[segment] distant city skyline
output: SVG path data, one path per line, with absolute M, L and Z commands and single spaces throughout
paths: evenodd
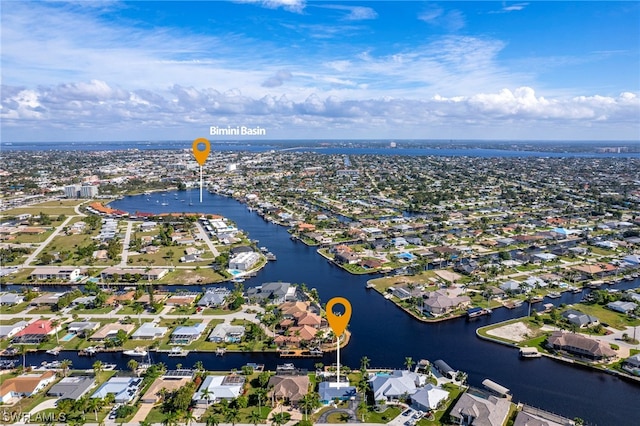
M 63 2 L 7 1 L 1 3 L 2 141 L 188 140 L 200 137 L 227 139 L 210 133 L 210 128 L 264 128 L 265 135 L 241 135 L 236 139 L 410 139 L 619 140 L 640 141 L 640 2 L 422 2 L 262 0 L 240 0 L 236 2 L 123 2 L 111 1 Z

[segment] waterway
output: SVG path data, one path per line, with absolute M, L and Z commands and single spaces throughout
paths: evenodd
M 357 369 L 363 356 L 370 358 L 372 367 L 403 368 L 405 357 L 412 357 L 414 361 L 424 358 L 432 361 L 443 359 L 454 368 L 467 372 L 469 384 L 480 387 L 483 379 L 489 378 L 512 390 L 514 401 L 519 401 L 572 418 L 577 416 L 597 425 L 633 425 L 640 417 L 640 386 L 614 376 L 548 359 L 520 360 L 517 350 L 478 339 L 474 333 L 478 327 L 527 314 L 527 304 L 513 310 L 496 309 L 492 315 L 473 320 L 459 319 L 433 324 L 426 324 L 413 319 L 375 291 L 365 289 L 365 283 L 372 276 L 354 276 L 329 263 L 315 252 L 315 248 L 290 240 L 286 228 L 269 223 L 233 199 L 205 193 L 203 203 L 183 204 L 179 199 L 188 199 L 189 193 L 178 193 L 178 199 L 171 194 L 156 193 L 146 196 L 125 197 L 110 206 L 127 211 L 170 212 L 194 211 L 222 215 L 235 221 L 239 227 L 276 255 L 278 260 L 270 263 L 255 277 L 245 281 L 245 287 L 272 281 L 304 283 L 310 288 L 317 288 L 322 301 L 338 296 L 346 297 L 351 303 L 353 312 L 349 327 L 352 334 L 351 342 L 341 353 L 342 363 Z M 165 354 L 154 353 L 152 362 L 163 362 L 171 368 L 179 363 L 188 368 L 201 360 L 207 369 L 213 370 L 237 368 L 249 362 L 263 363 L 270 370 L 283 361 L 274 354 L 231 353 L 218 357 L 203 353 L 191 353 L 185 358 L 170 358 Z M 62 352 L 57 359 L 72 359 L 74 368 L 90 368 L 96 358 L 76 357 L 76 353 Z M 102 353 L 97 358 L 125 369 L 128 358 L 117 353 Z M 335 354 L 326 354 L 323 359 L 294 360 L 296 366 L 310 368 L 319 361 L 327 365 L 335 363 Z M 556 304 L 578 302 L 583 294 L 564 293 L 561 298 L 543 301 Z M 52 356 L 41 353 L 28 355 L 27 363 L 36 365 L 45 360 L 53 360 Z M 638 287 L 640 281 L 621 283 L 619 288 Z M 160 205 L 163 199 L 170 203 L 166 206 Z M 195 190 L 191 198 L 197 199 Z M 200 291 L 202 286 L 192 287 Z

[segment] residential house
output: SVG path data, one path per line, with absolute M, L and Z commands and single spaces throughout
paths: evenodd
M 95 377 L 91 376 L 73 376 L 71 377 L 66 377 L 51 387 L 47 393 L 48 396 L 57 397 L 61 400 L 66 399 L 78 400 L 83 396 L 88 393 L 91 388 L 95 385 Z
M 500 284 L 499 287 L 502 290 L 507 293 L 516 294 L 522 293 L 523 292 L 522 283 L 513 280 L 509 280 L 504 283 Z
M 310 382 L 308 375 L 293 375 L 283 376 L 277 375 L 271 377 L 268 383 L 268 387 L 271 388 L 270 395 L 272 399 L 277 401 L 284 400 L 296 406 L 303 397 L 308 393 Z
M 146 404 L 155 404 L 161 400 L 163 392 L 170 391 L 168 392 L 173 392 L 185 386 L 193 380 L 193 374 L 188 374 L 177 376 L 172 375 L 170 377 L 167 373 L 164 377 L 158 377 L 151 385 L 149 388 L 141 398 L 140 401 Z M 176 370 L 182 373 L 187 371 L 183 370 Z
M 25 321 L 19 321 L 15 323 L 8 325 L 0 325 L 0 339 L 8 338 L 12 337 L 25 328 L 29 324 Z
M 625 359 L 622 368 L 627 371 L 637 376 L 640 376 L 640 353 L 629 357 Z
M 570 333 L 558 330 L 553 332 L 547 339 L 547 346 L 556 350 L 562 350 L 572 354 L 593 360 L 600 360 L 612 358 L 616 356 L 616 352 L 610 348 L 608 343 L 594 339 L 575 333 Z
M 98 388 L 90 398 L 97 398 L 101 399 L 106 397 L 109 394 L 114 395 L 116 403 L 124 404 L 134 400 L 138 392 L 143 379 L 135 377 L 112 377 Z
M 19 304 L 23 302 L 24 302 L 24 296 L 20 294 L 14 293 L 4 293 L 0 295 L 0 305 L 5 306 L 10 306 Z
M 229 260 L 229 269 L 233 269 L 241 271 L 246 271 L 253 267 L 260 259 L 260 255 L 255 252 L 244 252 L 235 256 Z
M 470 393 L 465 392 L 458 400 L 451 410 L 450 415 L 454 420 L 455 424 L 466 426 L 470 425 L 495 426 L 500 426 L 504 425 L 507 419 L 511 405 L 510 401 L 504 398 L 498 398 L 492 395 L 487 397 L 479 396 L 483 394 L 479 392 Z
M 80 269 L 75 267 L 59 267 L 46 266 L 42 267 L 37 267 L 33 270 L 29 276 L 30 280 L 47 280 L 52 279 L 68 281 L 73 281 L 77 280 L 80 275 Z
M 109 323 L 105 325 L 92 335 L 90 336 L 90 340 L 95 341 L 102 341 L 116 338 L 118 332 L 122 330 L 128 335 L 134 330 L 135 326 L 134 324 Z
M 449 392 L 437 386 L 428 383 L 427 385 L 419 389 L 413 394 L 411 396 L 411 406 L 417 410 L 426 412 L 437 409 L 449 396 Z
M 245 377 L 240 375 L 233 374 L 225 376 L 219 376 L 211 375 L 206 377 L 198 390 L 194 395 L 192 399 L 198 405 L 214 403 L 224 399 L 230 402 L 242 394 L 245 381 Z M 203 392 L 206 388 L 208 392 Z
M 606 307 L 617 312 L 624 313 L 622 314 L 627 314 L 631 312 L 637 308 L 638 304 L 632 302 L 618 301 L 614 301 L 616 302 L 611 302 L 606 305 Z
M 138 340 L 151 340 L 163 337 L 168 331 L 168 327 L 161 327 L 157 326 L 154 322 L 146 322 L 139 327 L 131 336 L 131 339 Z
M 197 306 L 202 307 L 217 307 L 223 305 L 226 299 L 231 293 L 228 289 L 224 288 L 216 288 L 212 289 L 207 289 L 207 290 L 197 303 Z
M 357 396 L 357 390 L 355 386 L 350 386 L 346 383 L 327 382 L 325 381 L 318 384 L 318 391 L 320 402 L 326 405 L 337 400 L 342 401 L 351 400 Z
M 426 293 L 427 297 L 424 301 L 424 306 L 423 308 L 424 312 L 434 316 L 443 315 L 455 309 L 462 309 L 470 305 L 471 299 L 467 296 L 449 296 L 447 292 L 443 290 Z
M 564 418 L 555 414 L 545 412 L 541 410 L 535 409 L 535 412 L 525 411 L 528 407 L 517 413 L 513 426 L 574 426 L 575 422 L 572 420 Z
M 172 344 L 187 345 L 199 339 L 204 331 L 206 327 L 206 323 L 199 323 L 192 326 L 179 326 L 172 332 L 170 340 Z
M 592 326 L 599 324 L 599 320 L 597 317 L 588 315 L 576 310 L 571 309 L 562 313 L 561 316 L 567 320 L 571 324 L 573 324 L 581 328 Z
M 72 322 L 68 324 L 67 329 L 68 333 L 73 333 L 79 335 L 87 335 L 96 330 L 100 326 L 100 322 L 78 321 L 76 322 Z
M 199 294 L 188 294 L 184 293 L 182 294 L 178 293 L 169 297 L 164 303 L 168 306 L 189 306 L 193 304 L 198 295 Z
M 395 370 L 387 375 L 380 375 L 374 374 L 370 375 L 370 382 L 375 401 L 386 400 L 386 401 L 397 400 L 401 397 L 413 395 L 420 386 L 424 386 L 426 380 L 425 376 L 412 372 L 404 370 Z
M 39 296 L 33 299 L 29 302 L 31 306 L 41 306 L 46 305 L 51 306 L 56 305 L 61 297 L 67 293 L 65 292 L 59 292 L 57 293 L 46 293 Z
M 218 343 L 222 342 L 233 343 L 239 343 L 244 335 L 246 330 L 244 326 L 236 326 L 225 323 L 221 323 L 216 325 L 209 335 L 208 340 L 214 342 Z
M 287 301 L 293 301 L 297 300 L 296 294 L 297 288 L 289 283 L 277 282 L 271 282 L 269 283 L 265 283 L 259 286 L 249 288 L 247 291 L 247 295 L 249 299 L 255 298 L 259 301 L 263 301 L 274 304 L 280 304 Z
M 0 386 L 0 401 L 5 404 L 16 398 L 28 397 L 37 393 L 53 382 L 56 377 L 56 373 L 53 371 L 47 371 L 43 373 L 37 373 L 25 374 L 5 380 Z
M 38 344 L 45 340 L 47 336 L 55 334 L 59 329 L 60 326 L 53 327 L 51 320 L 42 319 L 38 319 L 16 333 L 12 340 L 12 343 L 33 344 Z

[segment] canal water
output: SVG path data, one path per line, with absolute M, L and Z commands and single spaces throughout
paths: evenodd
M 223 215 L 236 222 L 239 227 L 276 255 L 278 260 L 270 263 L 255 277 L 245 281 L 245 287 L 258 285 L 264 282 L 277 281 L 305 284 L 318 290 L 322 302 L 337 296 L 346 297 L 352 303 L 352 316 L 349 327 L 352 334 L 351 342 L 341 353 L 342 363 L 357 369 L 363 356 L 370 358 L 372 367 L 403 368 L 405 358 L 437 360 L 441 358 L 454 368 L 467 372 L 469 384 L 480 387 L 483 379 L 489 378 L 510 389 L 516 402 L 521 402 L 569 417 L 581 417 L 591 424 L 606 425 L 633 425 L 640 419 L 640 385 L 606 374 L 545 358 L 530 360 L 521 360 L 516 349 L 481 340 L 474 335 L 477 327 L 527 314 L 527 304 L 513 310 L 495 309 L 492 315 L 473 320 L 459 319 L 433 324 L 422 323 L 410 317 L 375 291 L 365 289 L 365 283 L 372 276 L 354 276 L 329 263 L 312 248 L 290 239 L 286 228 L 269 223 L 234 199 L 206 193 L 202 204 L 196 202 L 191 206 L 179 200 L 189 198 L 188 192 L 182 192 L 175 198 L 175 193 L 154 193 L 150 195 L 127 197 L 112 203 L 111 207 L 131 212 L 194 212 Z M 283 361 L 274 354 L 248 353 L 229 353 L 218 357 L 203 353 L 191 353 L 185 358 L 170 358 L 164 354 L 153 353 L 152 362 L 162 362 L 171 368 L 178 364 L 189 367 L 199 360 L 209 370 L 238 368 L 249 362 L 262 363 L 272 370 Z M 72 359 L 74 368 L 90 368 L 96 358 L 83 358 L 66 351 L 57 357 Z M 125 369 L 128 358 L 117 353 L 102 353 L 97 358 Z M 327 354 L 321 359 L 295 360 L 296 366 L 311 368 L 319 361 L 327 365 L 335 363 L 335 354 Z M 564 293 L 561 298 L 543 301 L 556 304 L 578 302 L 583 294 Z M 36 364 L 54 357 L 41 353 L 28 355 L 27 364 Z M 620 288 L 637 287 L 640 281 L 622 283 Z M 197 192 L 193 191 L 191 198 L 197 200 Z M 532 308 L 542 308 L 540 302 Z M 170 204 L 162 207 L 163 200 Z

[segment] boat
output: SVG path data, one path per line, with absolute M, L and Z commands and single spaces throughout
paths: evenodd
M 542 357 L 542 354 L 534 347 L 522 347 L 519 351 L 519 353 L 520 357 L 525 358 L 538 358 Z
M 368 281 L 365 286 L 368 290 L 369 289 L 375 288 L 375 284 L 371 283 L 373 282 Z
M 241 283 L 245 281 L 245 279 L 241 277 L 238 277 L 234 278 L 230 281 L 237 283 Z
M 143 348 L 138 347 L 132 350 L 127 350 L 123 351 L 123 355 L 134 357 L 144 357 L 148 355 L 148 351 Z
M 96 348 L 91 346 L 92 347 L 87 347 L 87 348 L 83 350 L 78 353 L 79 356 L 95 356 L 98 351 Z
M 547 295 L 548 298 L 553 298 L 551 299 L 559 298 L 561 297 L 561 293 L 557 292 L 549 292 Z
M 263 246 L 264 247 L 260 247 L 260 251 L 264 253 L 268 253 L 269 252 L 268 248 Z
M 170 204 L 166 202 L 164 202 L 160 204 L 163 206 L 166 206 Z
M 582 288 L 577 287 L 573 287 L 571 290 L 572 293 L 580 293 L 582 292 Z
M 226 350 L 225 348 L 217 348 L 216 351 L 216 356 L 223 356 L 225 354 Z
M 170 357 L 186 357 L 189 353 L 189 351 L 184 349 L 180 347 L 172 347 L 172 348 L 168 355 Z
M 62 349 L 61 345 L 52 349 L 47 350 L 46 353 L 52 355 L 58 355 Z
M 9 347 L 4 350 L 0 352 L 0 356 L 7 357 L 13 357 L 19 355 L 19 349 L 15 347 Z
M 468 309 L 467 308 L 466 314 L 468 319 L 474 318 L 485 315 L 489 313 L 489 311 L 480 307 L 473 307 Z
M 273 253 L 269 252 L 265 254 L 265 256 L 267 260 L 272 261 L 276 261 L 277 259 L 277 258 Z
M 535 303 L 543 301 L 543 297 L 538 295 L 528 298 L 530 303 Z

